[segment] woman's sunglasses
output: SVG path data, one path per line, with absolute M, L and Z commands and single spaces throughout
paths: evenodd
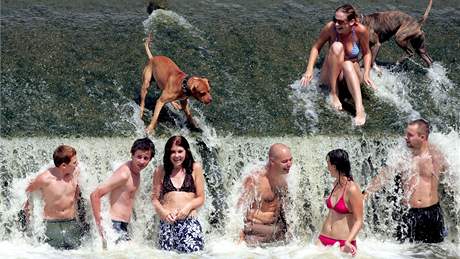
M 344 20 L 340 20 L 336 19 L 335 15 L 332 20 L 335 24 L 343 25 L 347 23 L 349 21 Z

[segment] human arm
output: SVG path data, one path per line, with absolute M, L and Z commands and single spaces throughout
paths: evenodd
M 48 177 L 49 171 L 45 171 L 37 176 L 37 177 L 31 180 L 26 188 L 26 193 L 27 197 L 25 202 L 23 206 L 24 213 L 26 221 L 27 222 L 29 222 L 30 214 L 30 202 L 29 198 L 31 193 L 41 189 L 49 184 Z
M 99 186 L 91 193 L 90 198 L 93 214 L 98 231 L 103 240 L 105 240 L 104 236 L 104 232 L 101 223 L 101 213 L 100 211 L 101 207 L 101 198 L 110 192 L 123 185 L 128 181 L 130 172 L 126 170 L 125 171 L 123 166 L 118 169 L 110 176 L 108 180 Z
M 152 203 L 156 213 L 159 215 L 160 219 L 170 223 L 175 222 L 177 213 L 166 209 L 161 203 L 161 196 L 164 174 L 165 174 L 163 166 L 159 166 L 154 170 L 152 189 L 152 193 L 151 197 L 152 199 Z
M 389 167 L 385 167 L 380 170 L 380 171 L 377 176 L 374 177 L 363 191 L 362 194 L 365 196 L 362 198 L 366 199 L 371 194 L 379 191 L 388 181 L 390 177 L 390 172 Z
M 193 165 L 193 171 L 195 187 L 196 193 L 194 198 L 189 202 L 182 209 L 178 211 L 177 216 L 178 219 L 184 219 L 189 215 L 190 211 L 197 209 L 203 205 L 204 203 L 205 198 L 204 187 L 205 182 L 204 178 L 203 171 L 201 164 L 195 162 Z
M 271 224 L 275 222 L 277 218 L 275 216 L 275 212 L 270 211 L 264 212 L 257 208 L 251 208 L 246 214 L 246 220 L 254 223 L 265 224 Z
M 358 184 L 353 183 L 348 190 L 347 193 L 351 212 L 354 223 L 346 240 L 345 244 L 342 248 L 343 251 L 351 253 L 354 256 L 356 253 L 356 247 L 350 243 L 355 239 L 363 225 L 363 197 L 359 188 Z
M 363 76 L 363 80 L 366 85 L 371 87 L 375 90 L 377 89 L 375 85 L 371 79 L 370 78 L 370 71 L 372 64 L 372 53 L 369 46 L 369 31 L 365 25 L 359 24 L 358 27 L 357 31 L 360 44 L 363 54 L 364 72 Z
M 322 29 L 319 36 L 314 43 L 310 51 L 310 53 L 307 65 L 306 71 L 303 75 L 301 80 L 301 84 L 302 86 L 306 86 L 309 84 L 313 77 L 313 73 L 314 65 L 320 52 L 322 47 L 329 39 L 333 24 L 331 21 L 330 23 L 326 24 Z

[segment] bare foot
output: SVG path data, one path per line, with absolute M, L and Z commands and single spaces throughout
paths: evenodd
M 175 101 L 171 102 L 171 103 L 176 110 L 181 110 L 182 108 L 178 101 Z
M 357 126 L 363 126 L 365 124 L 366 120 L 366 113 L 362 112 L 363 113 L 357 113 L 356 117 L 354 119 L 354 124 Z
M 338 111 L 342 111 L 342 105 L 338 97 L 339 96 L 335 96 L 331 95 L 331 104 L 334 109 Z

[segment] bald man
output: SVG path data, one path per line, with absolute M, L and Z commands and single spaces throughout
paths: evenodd
M 269 152 L 269 158 L 267 163 L 264 167 L 253 170 L 250 175 L 245 178 L 243 182 L 243 192 L 238 202 L 238 207 L 244 211 L 244 227 L 241 231 L 240 238 L 248 244 L 253 246 L 276 242 L 285 240 L 286 231 L 287 229 L 283 205 L 288 189 L 287 183 L 285 177 L 288 174 L 292 164 L 292 157 L 290 149 L 286 145 L 277 143 L 271 146 Z

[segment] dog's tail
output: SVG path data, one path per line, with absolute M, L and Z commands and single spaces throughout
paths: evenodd
M 432 5 L 432 0 L 429 0 L 428 6 L 427 7 L 423 16 L 419 21 L 419 24 L 422 25 L 423 25 L 428 17 L 428 15 L 431 9 Z
M 153 56 L 150 50 L 151 39 L 152 37 L 151 33 L 149 33 L 147 38 L 145 39 L 144 44 L 147 56 L 148 56 L 149 60 L 153 58 Z

